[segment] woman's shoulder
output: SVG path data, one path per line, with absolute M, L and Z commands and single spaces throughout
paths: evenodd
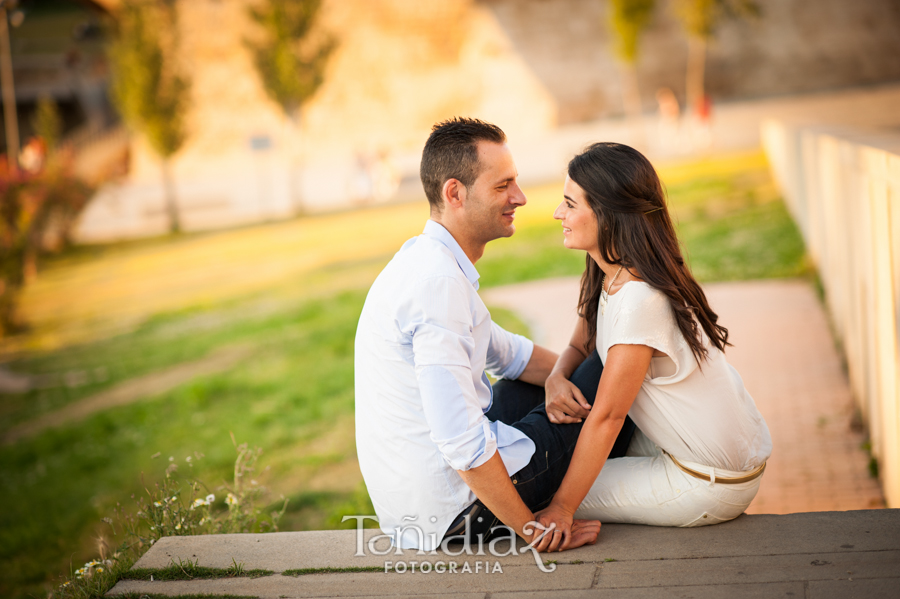
M 642 281 L 629 281 L 612 297 L 619 297 L 613 316 L 613 321 L 616 325 L 631 328 L 636 326 L 641 327 L 648 327 L 655 330 L 669 329 L 674 323 L 670 300 L 663 292 Z
M 661 305 L 668 305 L 669 299 L 664 293 L 644 281 L 627 281 L 616 295 L 621 295 L 620 301 L 625 305 L 634 309 L 647 308 L 657 308 Z

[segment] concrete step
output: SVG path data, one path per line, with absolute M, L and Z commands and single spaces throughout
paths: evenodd
M 181 561 L 219 569 L 242 563 L 245 570 L 266 569 L 276 574 L 254 579 L 244 577 L 174 581 L 122 580 L 109 592 L 168 595 L 197 594 L 275 597 L 375 597 L 383 596 L 486 597 L 612 597 L 766 597 L 781 596 L 801 598 L 860 597 L 895 599 L 900 596 L 900 509 L 743 516 L 716 526 L 686 529 L 604 524 L 598 544 L 562 553 L 534 555 L 519 539 L 513 552 L 509 539 L 483 546 L 481 555 L 474 546 L 473 555 L 459 554 L 462 546 L 449 545 L 449 553 L 441 551 L 418 554 L 413 550 L 391 550 L 388 538 L 373 530 L 312 531 L 259 534 L 174 537 L 161 538 L 134 567 L 160 569 Z M 291 576 L 282 572 L 308 568 L 314 572 Z M 340 572 L 349 568 L 367 568 L 371 571 Z

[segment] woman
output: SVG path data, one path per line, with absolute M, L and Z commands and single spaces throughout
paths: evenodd
M 736 370 L 727 363 L 723 352 L 729 337 L 684 262 L 656 171 L 644 156 L 626 145 L 598 142 L 570 161 L 563 200 L 553 216 L 562 221 L 567 249 L 587 251 L 579 304 L 579 324 L 546 383 L 548 415 L 553 422 L 568 423 L 587 416 L 569 468 L 551 504 L 536 516 L 540 524 L 557 526 L 547 550 L 564 550 L 568 545 L 573 518 L 664 526 L 701 526 L 729 520 L 741 514 L 756 494 L 772 446 L 769 431 Z M 593 407 L 589 407 L 569 377 L 595 347 L 605 365 Z M 627 414 L 638 426 L 625 457 L 603 463 Z

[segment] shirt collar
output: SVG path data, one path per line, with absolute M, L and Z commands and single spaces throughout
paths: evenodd
M 474 266 L 453 236 L 444 226 L 437 222 L 429 219 L 424 227 L 423 234 L 430 236 L 443 244 L 451 251 L 464 274 L 476 290 L 479 288 L 479 281 L 480 275 Z

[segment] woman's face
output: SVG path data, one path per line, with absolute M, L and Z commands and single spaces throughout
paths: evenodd
M 586 198 L 583 189 L 567 176 L 564 187 L 564 199 L 554 212 L 554 218 L 561 221 L 563 227 L 565 248 L 590 252 L 598 249 L 598 226 L 597 219 Z

